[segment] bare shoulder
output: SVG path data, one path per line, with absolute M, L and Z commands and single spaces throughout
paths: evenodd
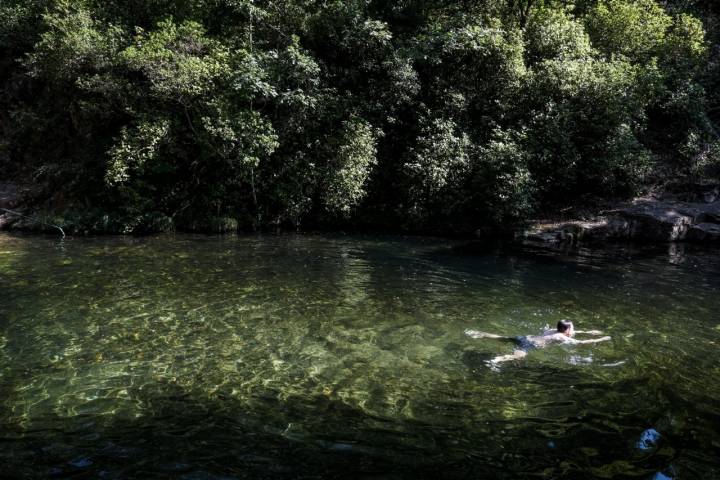
M 579 342 L 577 340 L 562 333 L 556 332 L 553 334 L 542 337 L 546 343 L 554 343 L 571 344 L 575 344 Z
M 572 339 L 564 334 L 557 332 L 552 332 L 543 336 L 548 340 L 558 342 L 564 342 Z

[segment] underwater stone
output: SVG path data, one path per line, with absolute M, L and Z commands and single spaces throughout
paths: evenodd
M 645 451 L 655 449 L 662 435 L 654 429 L 651 428 L 643 431 L 637 444 L 637 448 Z
M 69 465 L 79 468 L 85 468 L 93 464 L 93 462 L 90 458 L 86 457 L 78 457 L 68 462 Z

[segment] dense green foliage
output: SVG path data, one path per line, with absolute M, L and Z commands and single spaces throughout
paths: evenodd
M 5 0 L 0 7 L 0 165 L 4 177 L 34 185 L 34 207 L 79 218 L 74 221 L 92 230 L 136 232 L 176 228 L 224 231 L 245 228 L 357 225 L 394 229 L 463 231 L 487 224 L 516 221 L 557 206 L 632 195 L 647 186 L 680 175 L 694 178 L 716 174 L 720 158 L 720 61 L 717 8 L 700 1 L 610 0 L 559 1 L 545 0 L 398 1 L 352 0 L 157 0 Z

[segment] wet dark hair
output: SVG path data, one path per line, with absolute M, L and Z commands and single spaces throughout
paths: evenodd
M 573 323 L 571 321 L 567 320 L 559 320 L 557 324 L 557 331 L 561 333 L 563 333 L 569 329 L 573 327 Z

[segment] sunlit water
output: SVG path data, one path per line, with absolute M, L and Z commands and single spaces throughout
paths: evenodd
M 552 253 L 517 250 L 468 251 L 443 240 L 325 236 L 210 237 L 177 235 L 146 238 L 58 238 L 0 234 L 0 477 L 53 478 L 641 478 L 720 479 L 720 252 L 669 247 Z M 462 333 L 469 328 L 510 335 L 533 334 L 562 318 L 573 319 L 579 329 L 600 329 L 613 337 L 609 343 L 533 350 L 524 360 L 489 369 L 485 360 L 512 351 L 512 345 L 492 340 L 474 340 Z M 642 445 L 641 436 L 653 428 L 660 440 Z

